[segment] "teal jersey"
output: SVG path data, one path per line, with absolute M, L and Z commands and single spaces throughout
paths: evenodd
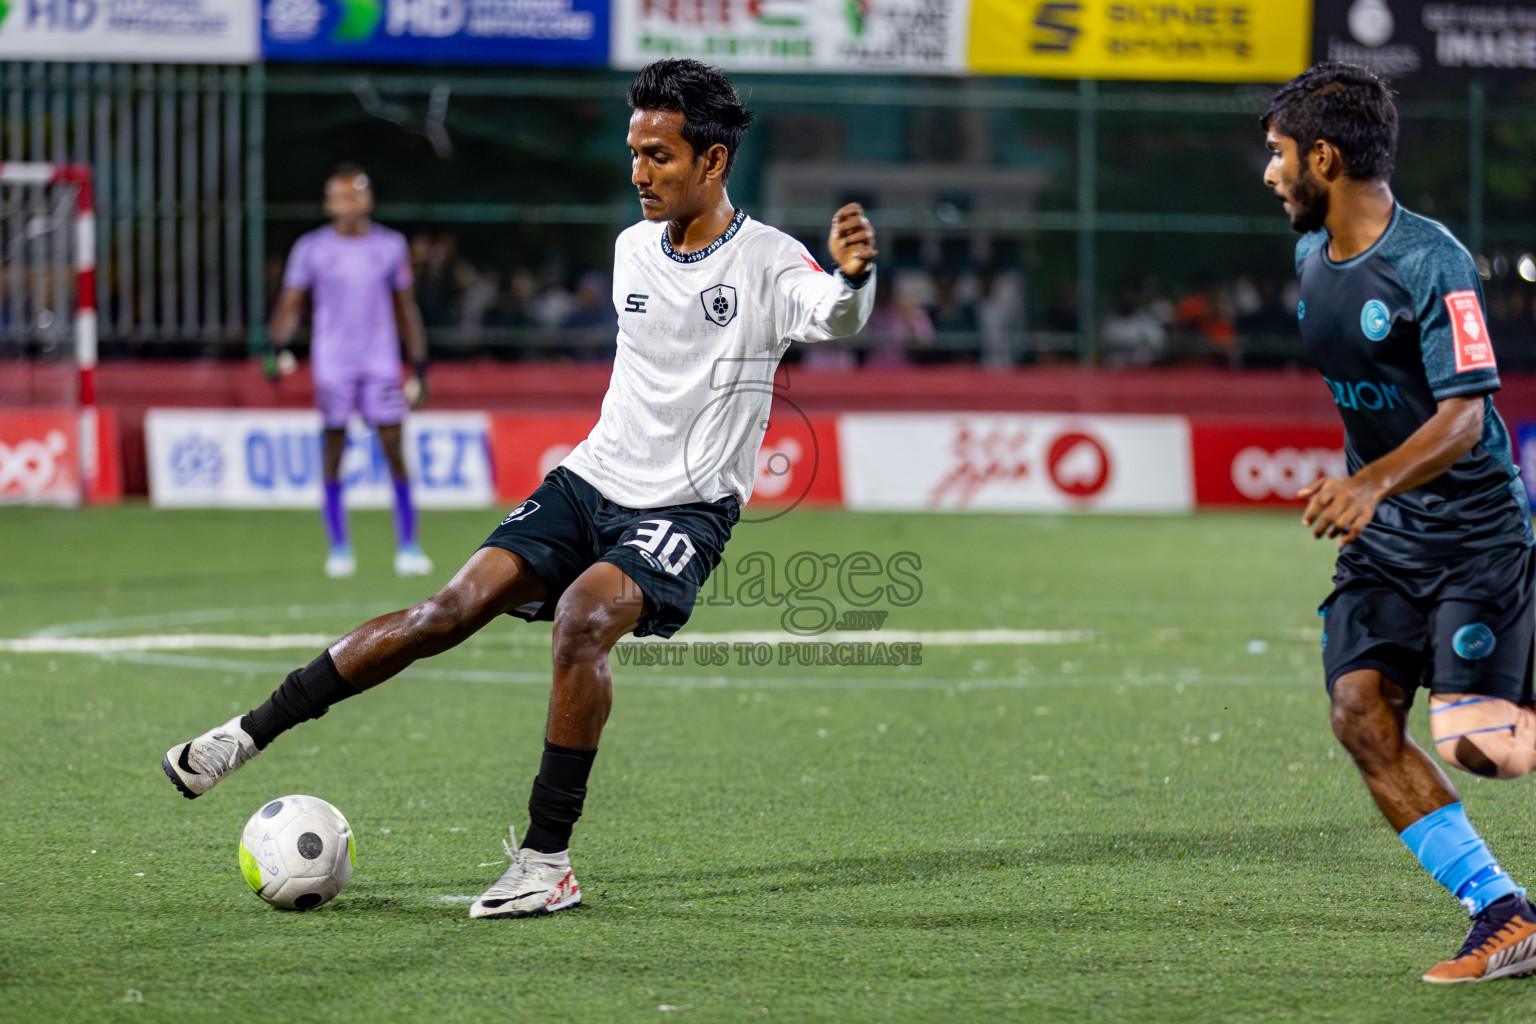
M 1435 413 L 1439 401 L 1454 396 L 1483 396 L 1484 424 L 1481 441 L 1439 477 L 1414 490 L 1386 499 L 1353 548 L 1380 561 L 1409 568 L 1430 568 L 1453 563 L 1471 553 L 1508 545 L 1535 545 L 1526 493 L 1513 457 L 1510 436 L 1490 397 L 1500 384 L 1483 308 L 1481 283 L 1470 254 L 1443 225 L 1397 206 L 1385 233 L 1365 252 L 1343 263 L 1327 258 L 1327 231 L 1310 232 L 1297 243 L 1296 258 L 1301 291 L 1297 312 L 1302 338 L 1324 378 L 1344 422 L 1347 462 L 1351 473 L 1394 450 Z

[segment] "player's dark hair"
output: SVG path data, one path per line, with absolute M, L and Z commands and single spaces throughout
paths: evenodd
M 1399 118 L 1388 85 L 1365 67 L 1339 62 L 1324 62 L 1310 68 L 1281 87 L 1261 114 L 1261 125 L 1294 139 L 1303 153 L 1320 139 L 1339 148 L 1347 177 L 1359 180 L 1386 180 L 1394 170 Z
M 726 147 L 727 158 L 724 178 L 728 178 L 744 134 L 753 123 L 754 115 L 745 109 L 733 84 L 717 69 L 696 60 L 675 58 L 656 61 L 640 70 L 628 93 L 628 105 L 635 110 L 660 110 L 680 112 L 685 116 L 680 133 L 693 149 L 696 159 L 717 143 Z
M 362 178 L 371 188 L 371 179 L 363 167 L 357 163 L 349 162 L 342 162 L 336 166 L 327 180 L 345 177 L 353 177 Z

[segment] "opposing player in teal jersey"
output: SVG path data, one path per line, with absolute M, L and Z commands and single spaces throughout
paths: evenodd
M 1271 155 L 1264 177 L 1302 237 L 1297 247 L 1299 329 L 1344 419 L 1349 477 L 1319 479 L 1300 492 L 1309 502 L 1302 519 L 1317 537 L 1337 538 L 1340 549 L 1332 592 L 1324 602 L 1323 658 L 1334 734 L 1353 757 L 1377 806 L 1421 864 L 1462 902 L 1474 922 L 1460 953 L 1422 975 L 1429 982 L 1473 982 L 1536 973 L 1536 913 L 1472 827 L 1451 779 L 1407 734 L 1408 713 L 1418 688 L 1429 690 L 1429 715 L 1437 752 L 1451 766 L 1489 778 L 1515 778 L 1536 768 L 1536 720 L 1532 688 L 1536 549 L 1524 487 L 1512 459 L 1510 438 L 1490 398 L 1500 385 L 1474 260 L 1445 227 L 1399 206 L 1390 188 L 1397 138 L 1397 113 L 1386 85 L 1364 68 L 1334 63 L 1315 66 L 1280 89 L 1261 117 Z

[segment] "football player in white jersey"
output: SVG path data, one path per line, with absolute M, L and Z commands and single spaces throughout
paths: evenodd
M 387 680 L 417 660 L 449 649 L 504 613 L 552 621 L 553 684 L 542 759 L 529 802 L 530 825 L 509 869 L 471 906 L 471 917 L 506 918 L 550 913 L 581 902 L 567 850 L 613 696 L 608 651 L 626 634 L 670 636 L 685 623 L 751 492 L 776 366 L 789 344 L 845 337 L 862 329 L 874 303 L 875 232 L 857 204 L 845 205 L 833 218 L 827 246 L 838 272 L 826 274 L 799 242 L 735 209 L 725 190 L 736 152 L 752 118 L 722 73 L 695 60 L 654 62 L 640 72 L 629 93 L 631 172 L 645 219 L 619 235 L 615 253 L 613 298 L 620 320 L 612 379 L 595 429 L 500 526 L 439 593 L 416 606 L 363 623 L 284 681 L 263 705 L 167 752 L 162 769 L 187 798 L 201 795 L 297 723 L 318 717 L 332 704 Z

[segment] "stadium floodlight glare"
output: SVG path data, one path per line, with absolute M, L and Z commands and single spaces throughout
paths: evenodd
M 1527 282 L 1536 282 L 1536 256 L 1530 253 L 1520 255 L 1517 265 L 1517 270 L 1520 277 Z
M 34 162 L 0 162 L 0 185 L 74 188 L 75 282 L 74 338 L 78 380 L 80 481 L 86 499 L 94 493 L 98 476 L 97 429 L 94 375 L 97 362 L 97 338 L 94 192 L 92 171 L 89 165 Z

